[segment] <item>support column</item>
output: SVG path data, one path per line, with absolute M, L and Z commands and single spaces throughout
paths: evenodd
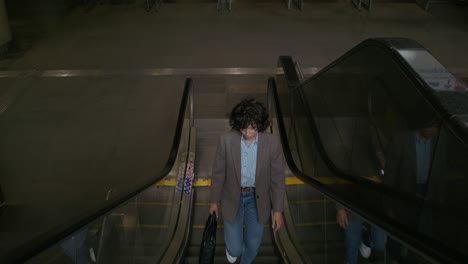
M 5 0 L 0 0 L 0 56 L 4 55 L 8 50 L 8 47 L 12 39 L 12 36 L 8 20 L 7 12 L 5 4 Z

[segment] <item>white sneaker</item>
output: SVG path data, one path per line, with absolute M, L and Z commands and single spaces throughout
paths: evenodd
M 367 246 L 363 243 L 361 243 L 360 248 L 360 252 L 361 256 L 365 259 L 369 258 L 371 254 L 371 248 Z
M 93 248 L 91 248 L 93 247 L 89 248 L 89 253 L 91 261 L 94 263 L 96 262 L 96 258 L 95 253 Z
M 226 257 L 229 263 L 235 263 L 237 259 L 237 257 L 233 257 L 229 255 L 227 248 L 226 251 Z

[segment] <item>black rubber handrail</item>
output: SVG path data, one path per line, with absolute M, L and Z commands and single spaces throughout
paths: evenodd
M 182 131 L 184 126 L 185 112 L 188 104 L 191 104 L 191 99 L 192 79 L 186 79 L 182 98 L 179 110 L 177 123 L 173 140 L 168 159 L 162 171 L 150 180 L 131 191 L 120 195 L 110 201 L 106 205 L 87 214 L 81 217 L 77 220 L 44 233 L 36 237 L 22 245 L 6 253 L 0 257 L 0 263 L 23 263 L 33 257 L 62 240 L 81 228 L 104 216 L 127 201 L 131 199 L 169 174 L 177 158 L 179 148 L 182 136 Z
M 306 97 L 303 92 L 302 87 L 304 83 L 293 87 L 288 93 L 293 93 L 295 92 L 300 93 L 299 97 L 303 105 L 305 105 L 305 115 L 307 118 L 309 126 L 312 132 L 312 136 L 317 149 L 320 154 L 322 159 L 330 170 L 338 177 L 348 180 L 354 183 L 358 183 L 383 193 L 390 196 L 413 201 L 422 201 L 422 199 L 413 193 L 408 192 L 395 189 L 389 186 L 378 183 L 363 177 L 357 176 L 347 173 L 343 171 L 333 162 L 325 148 L 322 142 L 318 129 L 307 101 L 305 99 Z M 283 67 L 289 67 L 289 65 L 283 63 Z
M 278 67 L 280 67 L 283 69 L 283 73 L 285 77 L 288 87 L 293 88 L 300 85 L 301 83 L 301 76 L 297 71 L 295 62 L 291 56 L 280 56 L 278 60 Z
M 451 128 L 464 142 L 468 142 L 468 136 L 466 132 L 466 128 L 461 124 L 453 119 L 451 115 L 434 94 L 432 89 L 425 82 L 397 51 L 398 48 L 412 48 L 423 49 L 420 45 L 410 39 L 393 38 L 391 39 L 369 39 L 362 42 L 352 49 L 308 79 L 298 85 L 294 85 L 300 80 L 290 76 L 295 77 L 299 75 L 290 73 L 296 70 L 290 61 L 294 61 L 290 56 L 280 56 L 279 63 L 285 74 L 289 73 L 287 78 L 288 84 L 291 92 L 299 92 L 302 103 L 305 107 L 306 114 L 313 138 L 319 152 L 323 160 L 330 169 L 339 177 L 368 187 L 395 198 L 402 199 L 414 202 L 424 202 L 427 204 L 439 205 L 435 202 L 425 200 L 414 193 L 393 188 L 373 181 L 366 178 L 350 174 L 340 169 L 331 159 L 323 144 L 309 104 L 305 99 L 303 87 L 318 78 L 329 70 L 356 53 L 370 46 L 379 46 L 387 51 L 404 72 L 410 81 L 417 87 L 419 92 L 432 104 L 437 113 L 439 113 L 447 126 Z M 454 212 L 449 211 L 454 208 L 443 205 L 449 215 Z M 395 46 L 399 43 L 399 47 Z

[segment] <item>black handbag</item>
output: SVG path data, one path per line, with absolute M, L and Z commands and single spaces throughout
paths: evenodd
M 216 213 L 214 213 L 209 215 L 208 219 L 207 219 L 204 231 L 199 254 L 199 264 L 210 264 L 214 263 L 214 259 L 216 246 L 216 232 L 217 226 Z

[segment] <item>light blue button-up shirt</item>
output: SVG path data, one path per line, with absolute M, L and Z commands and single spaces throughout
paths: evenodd
M 417 135 L 415 136 L 416 152 L 416 168 L 417 184 L 426 184 L 428 179 L 429 172 L 430 172 L 432 145 L 432 139 L 428 139 L 425 143 Z
M 242 135 L 241 138 L 241 187 L 255 187 L 255 180 L 257 155 L 257 151 L 258 133 L 256 137 L 249 147 Z

